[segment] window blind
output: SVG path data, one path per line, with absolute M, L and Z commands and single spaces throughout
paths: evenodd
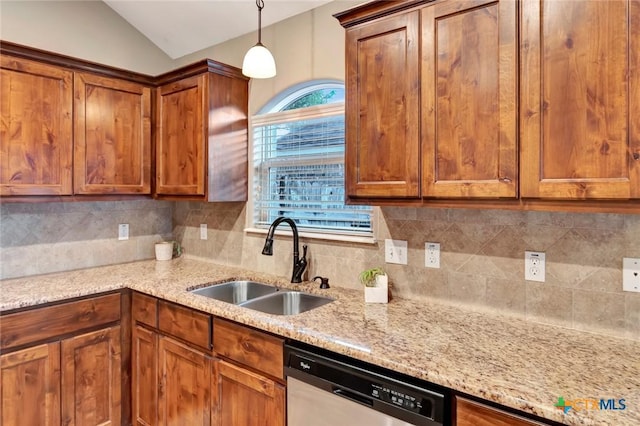
M 254 196 L 254 226 L 267 228 L 278 215 L 292 218 L 300 228 L 307 231 L 371 236 L 371 207 L 345 205 L 344 176 L 344 102 L 254 116 L 253 120 Z

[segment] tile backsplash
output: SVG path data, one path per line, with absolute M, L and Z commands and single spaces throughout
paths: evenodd
M 150 200 L 135 200 L 137 201 L 33 203 L 1 203 L 0 208 L 0 278 L 10 278 L 147 259 L 154 258 L 154 243 L 172 237 L 171 213 L 174 203 Z M 131 236 L 128 240 L 118 241 L 118 223 L 129 223 Z
M 622 292 L 622 257 L 640 257 L 640 215 L 595 214 L 485 210 L 408 208 L 383 207 L 374 209 L 376 244 L 358 244 L 312 240 L 302 242 L 309 245 L 309 267 L 307 278 L 319 275 L 330 277 L 332 285 L 359 289 L 358 272 L 380 264 L 388 271 L 394 294 L 402 297 L 427 299 L 434 298 L 481 309 L 497 310 L 532 321 L 640 339 L 640 293 Z M 290 238 L 277 237 L 272 258 L 260 255 L 265 235 L 244 233 L 245 204 L 176 203 L 173 222 L 176 238 L 181 241 L 187 253 L 219 262 L 289 277 L 291 273 L 292 249 Z M 524 281 L 524 250 L 546 252 L 546 283 Z M 384 238 L 408 240 L 408 265 L 384 264 Z M 441 269 L 424 268 L 424 242 L 441 243 Z M 208 223 L 209 239 L 205 241 L 199 239 L 200 223 Z
M 622 292 L 622 257 L 640 257 L 640 215 L 556 213 L 486 210 L 407 208 L 383 207 L 374 209 L 375 244 L 366 244 L 313 240 L 301 241 L 309 246 L 307 279 L 318 275 L 329 276 L 331 285 L 359 289 L 358 274 L 363 269 L 382 264 L 388 272 L 395 296 L 425 300 L 437 299 L 474 308 L 495 310 L 531 321 L 595 332 L 640 339 L 640 293 Z M 221 263 L 288 277 L 291 273 L 292 245 L 289 237 L 277 236 L 272 257 L 261 255 L 265 234 L 245 232 L 246 203 L 167 202 L 150 200 L 133 201 L 20 204 L 5 203 L 0 206 L 0 242 L 1 278 L 8 278 L 154 258 L 153 244 L 159 240 L 174 238 L 181 242 L 186 254 Z M 524 250 L 546 252 L 546 283 L 524 281 Z M 408 265 L 384 264 L 384 238 L 408 240 Z M 424 268 L 424 242 L 441 243 L 441 269 Z M 117 241 L 117 223 L 130 223 L 130 240 Z M 200 240 L 200 226 L 207 223 L 208 240 Z

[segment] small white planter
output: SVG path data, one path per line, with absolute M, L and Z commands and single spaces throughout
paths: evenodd
M 376 275 L 376 287 L 364 287 L 365 293 L 365 303 L 388 303 L 388 275 Z

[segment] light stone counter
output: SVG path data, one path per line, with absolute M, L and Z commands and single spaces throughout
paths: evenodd
M 277 277 L 210 263 L 196 259 L 183 258 L 167 262 L 147 261 L 47 275 L 0 281 L 0 310 L 4 311 L 122 288 L 130 288 L 280 335 L 324 348 L 401 372 L 475 396 L 570 425 L 640 426 L 640 342 L 535 324 L 509 317 L 471 311 L 433 301 L 415 301 L 396 298 L 387 305 L 365 305 L 361 292 L 337 288 L 320 290 L 317 283 L 290 284 L 285 277 Z M 300 315 L 280 316 L 266 314 L 188 293 L 185 289 L 236 278 L 257 280 L 335 297 L 336 301 Z M 567 400 L 585 398 L 625 400 L 626 410 L 571 410 L 566 414 L 553 406 L 561 395 Z

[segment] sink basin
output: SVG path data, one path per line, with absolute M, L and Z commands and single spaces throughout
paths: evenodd
M 238 304 L 263 296 L 274 293 L 279 292 L 278 288 L 271 285 L 250 281 L 231 281 L 200 288 L 190 290 L 191 293 L 200 295 L 229 303 Z
M 311 310 L 331 302 L 335 299 L 296 291 L 281 291 L 276 293 L 244 302 L 241 306 L 266 313 L 278 315 L 294 315 Z

